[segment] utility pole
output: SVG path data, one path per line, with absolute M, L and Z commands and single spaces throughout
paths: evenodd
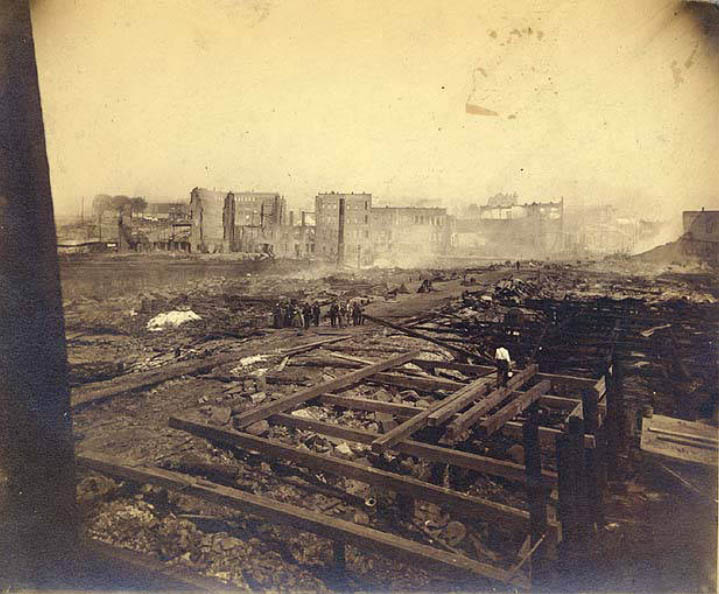
M 57 572 L 63 559 L 69 560 L 77 546 L 77 513 L 75 499 L 75 472 L 64 324 L 48 163 L 28 0 L 4 0 L 0 5 L 0 136 L 3 140 L 0 153 L 0 274 L 4 281 L 0 287 L 0 464 L 7 478 L 6 497 L 0 512 L 0 556 L 3 576 L 8 576 L 19 584 L 40 584 Z

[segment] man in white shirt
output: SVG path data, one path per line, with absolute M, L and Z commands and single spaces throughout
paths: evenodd
M 497 367 L 497 387 L 505 386 L 508 380 L 511 363 L 510 355 L 507 349 L 500 345 L 495 351 L 495 364 Z

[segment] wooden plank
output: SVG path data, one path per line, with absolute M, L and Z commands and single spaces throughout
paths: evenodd
M 552 385 L 562 386 L 575 391 L 581 391 L 581 389 L 594 386 L 597 380 L 569 375 L 555 374 L 539 372 L 537 376 L 539 380 L 549 379 L 552 383 Z
M 484 420 L 479 424 L 484 436 L 490 436 L 509 420 L 531 406 L 545 393 L 550 389 L 552 383 L 548 380 L 543 380 L 517 397 L 488 418 Z
M 567 410 L 571 410 L 576 407 L 578 400 L 574 398 L 562 397 L 550 394 L 545 394 L 540 397 L 539 404 L 555 409 Z
M 496 371 L 496 367 L 492 365 L 477 365 L 443 361 L 435 361 L 427 359 L 416 359 L 412 362 L 425 369 L 430 369 L 434 367 L 450 369 L 455 369 L 467 374 L 485 375 Z M 562 386 L 578 392 L 587 387 L 593 387 L 597 380 L 576 376 L 538 372 L 537 375 L 539 380 L 549 379 L 553 386 Z
M 403 364 L 417 357 L 418 350 L 387 359 L 298 392 L 284 398 L 264 404 L 244 412 L 234 417 L 236 426 L 243 427 L 266 418 L 271 415 L 288 410 L 322 394 L 349 386 L 376 373 Z
M 533 377 L 536 373 L 538 368 L 536 364 L 534 364 L 521 371 L 516 373 L 507 383 L 507 385 L 491 392 L 488 396 L 477 403 L 450 423 L 447 428 L 447 435 L 449 439 L 455 439 L 465 432 L 485 414 L 498 405 L 514 390 Z
M 452 554 L 374 529 L 324 515 L 320 513 L 190 477 L 174 472 L 153 468 L 126 465 L 116 458 L 95 454 L 77 455 L 78 464 L 85 468 L 134 482 L 153 484 L 237 510 L 243 513 L 256 515 L 274 523 L 285 525 L 354 546 L 371 553 L 384 555 L 402 562 L 428 564 L 434 567 L 450 568 L 454 570 L 499 581 L 508 580 L 508 574 L 505 570 L 472 560 L 462 555 Z
M 482 518 L 489 521 L 495 521 L 511 525 L 518 529 L 528 529 L 528 513 L 505 505 L 466 495 L 409 477 L 398 475 L 361 464 L 303 450 L 275 441 L 235 431 L 224 430 L 210 425 L 176 417 L 170 417 L 169 423 L 171 427 L 183 430 L 221 444 L 259 451 L 274 457 L 282 458 L 307 467 L 349 478 L 388 489 L 439 505 L 445 505 L 454 513 L 462 515 L 467 518 Z
M 160 368 L 121 376 L 105 381 L 88 384 L 72 389 L 71 406 L 75 409 L 93 403 L 99 403 L 120 394 L 150 387 L 182 375 L 193 375 L 202 373 L 220 365 L 237 360 L 241 355 L 237 353 L 224 353 L 200 360 L 186 361 L 166 365 Z
M 491 390 L 491 387 L 495 381 L 494 378 L 483 377 L 476 380 L 452 394 L 443 401 L 443 405 L 429 415 L 427 423 L 431 426 L 438 426 L 442 424 L 456 413 L 470 405 L 476 400 Z
M 459 467 L 494 476 L 500 476 L 506 479 L 524 483 L 526 479 L 523 466 L 518 464 L 470 453 L 410 440 L 398 442 L 393 449 L 399 452 L 432 461 L 446 463 Z M 301 429 L 350 441 L 366 444 L 370 443 L 380 434 L 360 429 L 349 428 L 334 424 L 330 424 L 292 415 L 279 414 L 271 416 L 268 420 L 272 423 Z M 556 473 L 549 471 L 543 471 L 543 480 L 548 487 L 553 488 L 556 484 Z
M 309 351 L 324 345 L 337 343 L 346 340 L 352 336 L 350 335 L 343 335 L 339 336 L 335 336 L 295 347 L 282 350 L 282 354 L 286 356 L 291 356 Z
M 323 404 L 333 406 L 338 406 L 350 409 L 361 410 L 376 412 L 384 412 L 404 418 L 409 418 L 424 410 L 415 406 L 381 401 L 377 400 L 354 397 L 347 397 L 339 395 L 329 394 L 325 394 L 318 397 L 318 400 Z
M 461 363 L 453 361 L 438 361 L 426 359 L 414 359 L 413 363 L 427 370 L 431 370 L 436 368 L 441 369 L 450 369 L 462 372 L 466 375 L 482 376 L 491 373 L 496 372 L 496 367 L 485 365 L 478 365 Z
M 446 402 L 446 399 L 436 402 L 387 433 L 374 440 L 372 444 L 372 450 L 376 452 L 382 452 L 410 436 L 415 432 L 426 426 L 430 415 L 435 411 L 440 409 Z M 452 399 L 452 396 L 447 397 Z
M 649 426 L 648 431 L 664 435 L 673 438 L 679 438 L 701 443 L 714 447 L 719 446 L 719 441 L 715 438 L 711 438 L 688 433 L 672 431 Z
M 460 382 L 441 378 L 436 378 L 410 377 L 394 373 L 384 373 L 380 372 L 367 379 L 368 382 L 389 385 L 426 392 L 433 392 L 438 390 L 453 391 L 460 389 L 467 385 Z

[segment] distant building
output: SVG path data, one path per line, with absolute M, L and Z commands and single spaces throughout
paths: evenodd
M 371 229 L 371 223 L 372 195 L 367 193 L 351 193 L 347 194 L 331 192 L 318 194 L 315 199 L 315 219 L 316 223 L 315 240 L 315 253 L 317 257 L 335 262 L 341 260 L 348 264 L 371 264 L 373 260 Z M 340 237 L 340 222 L 341 204 L 344 208 L 343 233 Z
M 715 243 L 719 242 L 719 211 L 715 210 L 703 210 L 699 211 L 683 211 L 683 225 L 684 233 L 690 236 L 690 238 L 696 241 L 702 241 Z
M 371 208 L 371 234 L 373 246 L 374 257 L 399 255 L 420 252 L 427 255 L 437 255 L 446 253 L 452 247 L 452 229 L 451 220 L 445 208 L 429 207 L 394 207 L 387 206 Z
M 483 256 L 514 258 L 523 258 L 540 257 L 560 253 L 564 248 L 564 205 L 563 200 L 556 202 L 539 202 L 520 204 L 515 203 L 511 200 L 497 200 L 491 205 L 481 206 L 477 217 L 465 217 L 457 221 L 458 245 L 466 250 L 480 250 Z
M 148 202 L 145 209 L 142 213 L 143 217 L 161 220 L 178 221 L 183 221 L 189 219 L 190 209 L 186 203 L 180 202 Z
M 277 193 L 261 192 L 229 192 L 234 197 L 235 207 L 235 226 L 265 226 L 282 225 L 285 221 L 286 206 L 284 198 Z
M 714 266 L 719 268 L 719 211 L 715 210 L 708 211 L 703 209 L 699 211 L 683 211 L 683 220 L 684 234 L 681 242 L 686 253 L 700 258 Z
M 274 192 L 237 192 L 213 191 L 195 187 L 191 193 L 190 209 L 192 223 L 190 237 L 191 251 L 204 253 L 233 252 L 264 253 L 283 258 L 311 258 L 315 253 L 314 227 L 310 225 L 294 226 L 287 210 L 285 198 Z

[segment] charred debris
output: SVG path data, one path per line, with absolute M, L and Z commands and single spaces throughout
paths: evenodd
M 363 276 L 339 274 L 294 280 L 265 274 L 243 280 L 188 283 L 182 291 L 166 290 L 97 302 L 79 296 L 66 304 L 83 532 L 92 539 L 151 556 L 164 571 L 179 567 L 232 587 L 259 589 L 530 589 L 555 585 L 606 569 L 601 548 L 626 527 L 616 516 L 642 467 L 642 427 L 648 419 L 669 417 L 696 426 L 698 419 L 716 419 L 717 387 L 716 333 L 719 319 L 711 287 L 671 278 L 650 281 L 556 265 L 534 265 L 518 271 L 508 265 L 449 271 L 369 271 Z M 279 303 L 319 303 L 321 315 L 319 326 L 273 328 L 273 310 Z M 361 303 L 365 323 L 330 325 L 331 305 Z M 498 381 L 494 355 L 499 346 L 508 349 L 513 363 L 507 384 Z M 716 440 L 702 441 L 688 428 L 661 436 L 716 450 Z M 683 470 L 674 481 L 688 481 L 700 499 L 710 497 Z

